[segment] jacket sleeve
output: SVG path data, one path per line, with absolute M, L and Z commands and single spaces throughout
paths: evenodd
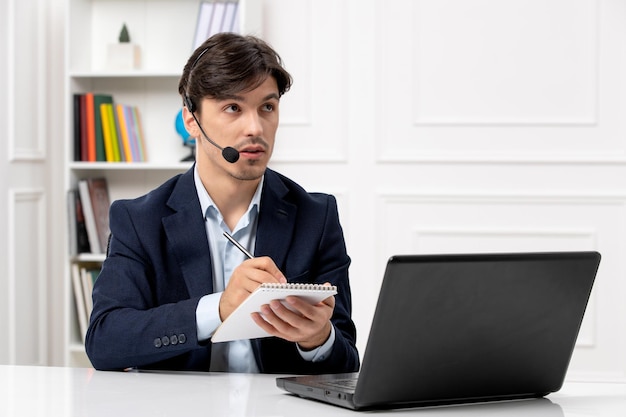
M 348 270 L 350 262 L 338 216 L 336 201 L 333 196 L 323 194 L 318 196 L 323 202 L 323 211 L 316 204 L 313 208 L 318 214 L 302 213 L 307 220 L 299 223 L 299 229 L 295 231 L 285 263 L 283 271 L 290 282 L 307 282 L 318 284 L 329 282 L 339 288 L 335 300 L 335 307 L 331 321 L 336 331 L 336 338 L 332 350 L 325 360 L 317 362 L 311 362 L 303 360 L 294 344 L 277 338 L 259 339 L 258 344 L 260 353 L 258 359 L 262 365 L 260 370 L 267 373 L 283 373 L 312 374 L 354 372 L 358 370 L 360 363 L 356 345 L 356 329 L 351 317 L 352 309 Z M 302 265 L 308 266 L 304 271 L 298 269 Z
M 94 285 L 93 294 L 94 305 L 85 342 L 87 354 L 95 369 L 112 370 L 161 364 L 160 368 L 201 368 L 210 356 L 206 346 L 201 346 L 197 340 L 195 311 L 200 297 L 189 297 L 183 280 L 172 257 L 155 249 L 164 245 L 161 228 L 144 218 L 138 220 L 129 214 L 127 202 L 115 201 L 110 208 L 110 221 L 111 237 L 108 255 L 102 266 L 102 270 Z M 146 246 L 146 242 L 154 242 L 151 247 Z

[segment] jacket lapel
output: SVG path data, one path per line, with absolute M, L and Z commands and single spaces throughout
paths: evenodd
M 174 213 L 162 219 L 168 246 L 176 259 L 181 270 L 189 292 L 190 297 L 199 297 L 213 292 L 212 266 L 204 221 L 194 182 L 194 167 L 181 176 L 176 184 L 168 201 L 168 205 L 173 209 Z
M 265 175 L 265 181 L 261 198 L 261 205 L 257 228 L 257 237 L 255 247 L 255 256 L 268 256 L 273 259 L 278 268 L 283 269 L 285 259 L 293 237 L 297 209 L 295 205 L 286 201 L 286 197 L 288 190 L 276 173 L 267 168 Z

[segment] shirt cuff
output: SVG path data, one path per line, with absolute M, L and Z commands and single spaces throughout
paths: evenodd
M 325 360 L 328 356 L 332 350 L 335 340 L 335 330 L 333 325 L 331 323 L 331 332 L 329 337 L 327 341 L 322 345 L 312 350 L 306 351 L 302 350 L 296 342 L 296 346 L 302 358 L 307 361 L 313 362 L 317 362 Z
M 209 339 L 220 324 L 222 323 L 219 314 L 219 303 L 222 293 L 220 292 L 206 295 L 201 298 L 197 306 L 196 311 L 197 335 L 199 341 L 204 341 Z

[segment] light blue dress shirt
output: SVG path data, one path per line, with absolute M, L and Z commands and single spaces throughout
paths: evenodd
M 202 297 L 197 307 L 196 314 L 198 340 L 208 340 L 221 322 L 219 315 L 219 301 L 222 294 L 234 269 L 245 260 L 246 256 L 226 239 L 223 235 L 224 230 L 229 233 L 246 248 L 250 253 L 254 253 L 258 215 L 263 184 L 262 178 L 246 212 L 231 232 L 225 222 L 222 215 L 202 184 L 196 168 L 194 170 L 194 179 L 200 204 L 205 217 L 205 224 L 213 269 L 213 283 L 214 293 Z M 249 339 L 229 342 L 217 343 L 212 346 L 211 371 L 218 371 L 258 373 L 259 371 Z M 332 325 L 331 334 L 328 340 L 321 346 L 310 351 L 304 351 L 297 347 L 303 359 L 311 361 L 320 361 L 326 358 L 332 349 L 335 338 L 335 329 Z

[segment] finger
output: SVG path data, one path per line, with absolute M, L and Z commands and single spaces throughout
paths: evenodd
M 262 283 L 267 282 L 271 282 L 286 283 L 287 281 L 284 275 L 276 265 L 270 257 L 265 256 L 251 259 L 245 261 L 240 265 L 250 267 L 258 271 L 264 272 L 264 274 L 259 274 L 255 275 L 255 280 Z
M 268 322 L 266 318 L 257 312 L 251 313 L 251 317 L 256 324 L 269 334 L 275 336 L 282 336 L 280 332 L 269 322 Z
M 324 319 L 330 319 L 335 305 L 335 296 L 330 296 L 316 304 L 311 304 L 307 301 L 295 296 L 288 296 L 285 300 L 288 305 L 303 316 L 313 320 L 320 316 Z
M 266 319 L 280 332 L 291 335 L 291 337 L 297 340 L 302 340 L 303 337 L 309 336 L 318 332 L 320 327 L 329 320 L 332 313 L 328 308 L 324 308 L 325 312 L 319 307 L 317 312 L 310 304 L 306 303 L 302 304 L 312 311 L 305 315 L 297 309 L 294 311 L 282 304 L 280 301 L 272 300 L 263 312 Z

